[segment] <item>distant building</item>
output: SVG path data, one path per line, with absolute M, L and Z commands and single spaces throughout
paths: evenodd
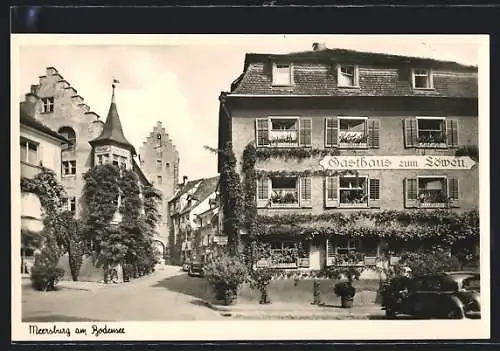
M 217 198 L 217 192 L 219 176 L 209 178 L 205 178 L 189 181 L 184 176 L 184 181 L 180 189 L 168 203 L 168 212 L 171 224 L 169 241 L 171 256 L 171 263 L 176 264 L 181 264 L 194 258 L 198 254 L 205 255 L 207 251 L 203 248 L 203 240 L 198 230 L 202 223 L 198 216 L 204 214 L 206 219 L 207 212 L 214 204 L 214 202 Z
M 165 244 L 168 249 L 169 228 L 168 225 L 169 220 L 168 215 L 168 202 L 177 189 L 179 174 L 179 162 L 180 164 L 179 154 L 176 148 L 165 129 L 159 120 L 152 131 L 149 135 L 140 148 L 138 157 L 141 168 L 145 175 L 162 194 L 162 204 L 160 209 L 161 217 L 158 228 L 159 236 L 165 240 Z
M 231 91 L 220 95 L 219 136 L 219 150 L 231 141 L 240 173 L 244 149 L 250 142 L 267 157 L 259 158 L 255 166 L 258 175 L 255 204 L 259 215 L 267 216 L 306 215 L 324 217 L 320 225 L 332 233 L 326 238 L 311 240 L 297 234 L 293 224 L 269 225 L 266 239 L 276 254 L 281 253 L 283 257 L 303 246 L 299 259 L 288 259 L 271 264 L 276 267 L 314 269 L 343 264 L 346 255 L 357 255 L 355 265 L 370 266 L 383 257 L 386 245 L 383 238 L 362 239 L 353 232 L 335 236 L 326 217 L 337 214 L 370 213 L 386 210 L 418 209 L 422 210 L 449 209 L 457 212 L 479 209 L 479 168 L 463 160 L 443 161 L 447 157 L 453 158 L 459 146 L 478 145 L 478 68 L 429 59 L 325 48 L 317 43 L 312 51 L 286 54 L 246 54 L 243 73 L 231 85 Z M 399 247 L 389 246 L 393 262 L 397 261 Z M 223 165 L 219 156 L 219 173 Z

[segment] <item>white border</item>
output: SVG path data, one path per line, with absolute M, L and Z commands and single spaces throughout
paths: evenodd
M 479 71 L 479 148 L 481 155 L 481 162 L 479 166 L 481 226 L 480 230 L 481 266 L 482 320 L 444 321 L 425 321 L 413 320 L 383 321 L 256 321 L 186 322 L 182 321 L 168 322 L 120 322 L 106 323 L 108 327 L 123 327 L 126 331 L 126 335 L 116 336 L 78 336 L 74 334 L 66 341 L 87 340 L 101 341 L 118 340 L 182 340 L 186 341 L 203 340 L 370 340 L 382 339 L 403 340 L 434 339 L 484 339 L 490 337 L 490 298 L 489 287 L 490 277 L 489 266 L 490 259 L 489 242 L 490 238 L 489 181 L 489 35 L 484 35 L 411 35 L 422 40 L 440 38 L 459 41 L 476 40 L 481 43 Z M 255 40 L 263 41 L 305 39 L 310 43 L 335 36 L 311 35 L 137 35 L 19 35 L 11 35 L 11 82 L 12 92 L 18 92 L 17 85 L 19 81 L 19 46 L 98 45 L 132 45 L 136 46 L 149 45 L 227 45 L 244 46 L 248 41 Z M 20 259 L 19 255 L 12 254 L 12 306 L 12 340 L 19 341 L 38 340 L 42 341 L 61 340 L 61 336 L 46 336 L 36 337 L 28 334 L 28 323 L 21 323 L 21 277 L 19 273 Z M 20 214 L 19 154 L 16 148 L 11 148 L 12 233 L 11 237 L 12 253 L 19 252 Z M 15 94 L 11 94 L 11 138 L 14 146 L 19 138 L 19 103 Z M 350 35 L 346 36 L 355 40 L 364 37 L 377 41 L 377 37 L 401 39 L 402 35 Z M 92 323 L 74 322 L 76 323 L 56 323 L 60 327 L 90 327 Z M 41 327 L 45 326 L 50 327 L 54 323 L 36 323 Z

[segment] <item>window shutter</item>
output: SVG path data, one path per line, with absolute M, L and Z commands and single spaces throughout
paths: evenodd
M 338 207 L 339 205 L 338 192 L 338 179 L 340 179 L 336 176 L 332 176 L 334 177 L 325 177 L 325 207 L 329 208 L 334 207 Z
M 407 147 L 415 147 L 417 143 L 417 133 L 418 135 L 417 120 L 414 118 L 408 118 L 404 120 L 405 145 Z
M 267 146 L 269 143 L 269 122 L 267 118 L 256 118 L 255 122 L 256 142 L 257 147 L 262 146 Z
M 405 178 L 405 184 L 404 188 L 405 198 L 405 207 L 410 208 L 418 207 L 418 185 L 417 178 Z
M 334 244 L 330 239 L 326 239 L 326 265 L 328 266 L 335 265 L 335 249 Z
M 311 146 L 312 134 L 312 119 L 307 118 L 309 119 L 300 119 L 299 122 L 299 130 L 300 128 L 299 137 L 299 145 L 302 146 Z
M 268 206 L 269 202 L 270 193 L 270 189 L 269 182 L 270 184 L 270 179 L 266 178 L 261 178 L 256 180 L 257 184 L 257 208 L 264 208 Z
M 337 146 L 338 144 L 338 130 L 339 128 L 338 121 L 337 117 L 327 117 L 325 120 L 325 145 L 326 147 L 330 147 Z
M 447 182 L 448 188 L 448 195 L 450 207 L 459 207 L 459 182 L 457 178 L 448 178 Z
M 306 208 L 311 208 L 312 206 L 311 181 L 311 177 L 302 177 L 304 178 L 300 178 L 300 203 L 301 207 Z
M 376 208 L 380 207 L 380 179 L 376 178 L 370 178 L 369 181 L 369 198 L 368 202 L 370 207 Z
M 369 147 L 372 148 L 379 148 L 380 146 L 380 120 L 376 119 L 369 119 L 368 122 L 368 139 Z
M 445 124 L 446 128 L 446 134 L 447 146 L 450 147 L 454 147 L 458 146 L 458 120 L 448 119 L 447 119 Z

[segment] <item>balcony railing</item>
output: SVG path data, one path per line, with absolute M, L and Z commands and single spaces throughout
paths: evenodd
M 21 161 L 21 176 L 30 179 L 34 177 L 42 171 L 42 167 Z

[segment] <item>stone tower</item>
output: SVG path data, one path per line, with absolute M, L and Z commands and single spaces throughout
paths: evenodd
M 154 184 L 154 186 L 162 192 L 163 197 L 161 209 L 161 220 L 159 228 L 159 235 L 163 240 L 168 240 L 168 200 L 174 195 L 178 183 L 179 173 L 179 154 L 176 148 L 162 124 L 159 120 L 143 143 L 139 150 L 139 157 L 142 170 L 147 178 Z

